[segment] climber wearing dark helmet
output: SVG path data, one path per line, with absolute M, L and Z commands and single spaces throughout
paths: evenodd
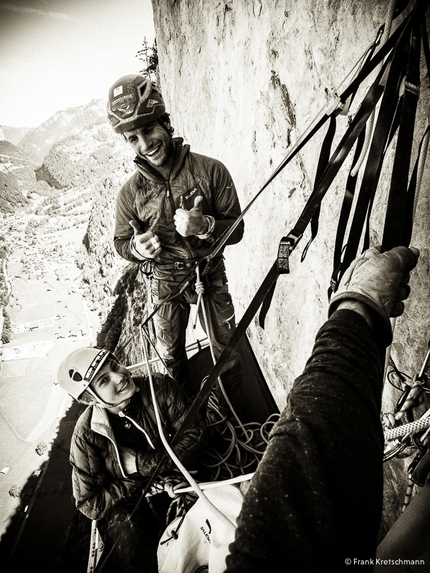
M 227 168 L 218 160 L 191 152 L 189 145 L 185 145 L 182 138 L 173 138 L 173 129 L 160 91 L 147 79 L 139 75 L 128 75 L 117 80 L 110 89 L 108 97 L 108 117 L 116 133 L 121 133 L 136 154 L 135 162 L 137 170 L 120 191 L 117 200 L 114 244 L 118 253 L 125 259 L 139 264 L 151 277 L 151 292 L 155 304 L 176 292 L 168 302 L 161 304 L 154 318 L 156 333 L 161 354 L 172 377 L 186 388 L 188 377 L 188 368 L 185 347 L 185 333 L 190 313 L 190 305 L 198 302 L 194 279 L 183 292 L 178 293 L 178 286 L 196 267 L 196 261 L 209 254 L 212 244 L 237 218 L 241 212 L 235 187 Z M 235 326 L 234 309 L 228 287 L 223 256 L 221 251 L 213 260 L 208 272 L 203 274 L 204 301 L 208 324 L 205 325 L 203 310 L 199 304 L 199 319 L 214 345 L 214 355 L 218 358 L 229 339 Z M 239 355 L 234 352 L 221 377 L 233 406 L 240 406 L 241 365 Z M 242 221 L 230 236 L 226 244 L 235 244 L 242 239 L 244 226 Z

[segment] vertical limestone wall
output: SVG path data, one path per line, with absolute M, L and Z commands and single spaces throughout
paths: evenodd
M 321 109 L 328 105 L 355 63 L 373 40 L 380 25 L 384 23 L 388 2 L 347 0 L 329 1 L 301 0 L 284 2 L 235 0 L 226 3 L 158 0 L 154 4 L 154 16 L 159 53 L 161 84 L 177 135 L 182 135 L 194 151 L 220 158 L 233 174 L 243 208 L 247 205 Z M 345 181 L 345 169 L 339 175 L 323 202 L 319 235 L 312 245 L 304 262 L 300 262 L 301 252 L 309 236 L 304 237 L 292 257 L 290 274 L 280 278 L 264 332 L 254 323 L 249 332 L 253 345 L 280 405 L 284 403 L 285 391 L 302 368 L 310 350 L 316 330 L 326 317 L 327 307 L 326 292 L 330 275 L 336 227 Z M 226 250 L 230 284 L 240 318 L 275 258 L 280 238 L 291 229 L 311 192 L 317 160 L 324 131 L 321 131 L 291 164 L 272 182 L 246 215 L 246 236 L 241 243 Z M 397 320 L 394 347 L 407 353 L 401 360 L 405 368 L 416 368 L 415 357 L 420 361 L 430 335 L 428 321 L 428 163 L 420 194 L 413 241 L 422 251 L 421 261 L 414 279 L 415 288 L 405 317 Z M 385 203 L 376 206 L 371 235 L 375 241 L 381 236 Z M 427 87 L 423 81 L 418 134 L 426 119 Z M 338 140 L 355 110 L 338 120 Z M 382 177 L 381 188 L 388 178 Z
M 334 96 L 346 87 L 349 74 L 376 36 L 377 30 L 384 23 L 390 2 L 386 0 L 232 0 L 226 2 L 195 0 L 153 0 L 154 20 L 159 55 L 160 81 L 176 133 L 184 137 L 194 151 L 216 157 L 226 164 L 235 181 L 243 208 L 249 203 L 318 113 L 332 102 Z M 316 331 L 326 318 L 328 305 L 327 296 L 337 224 L 347 173 L 352 161 L 350 156 L 323 201 L 318 236 L 311 246 L 304 262 L 300 262 L 301 253 L 309 238 L 309 229 L 291 258 L 291 273 L 280 277 L 263 331 L 255 318 L 249 330 L 249 339 L 278 404 L 282 408 L 294 378 L 301 373 L 312 347 Z M 240 244 L 228 247 L 225 252 L 231 291 L 240 319 L 276 257 L 279 241 L 293 226 L 312 190 L 324 130 L 318 133 L 299 155 L 268 187 L 247 213 L 245 237 Z M 411 375 L 420 368 L 430 336 L 429 305 L 429 161 L 427 161 L 418 203 L 412 244 L 420 248 L 421 258 L 412 280 L 412 297 L 403 316 L 396 321 L 392 355 L 401 370 Z M 381 241 L 389 176 L 393 153 L 390 149 L 385 163 L 371 224 L 371 236 L 374 243 Z M 429 105 L 428 76 L 422 82 L 417 125 L 417 140 L 425 127 Z M 339 117 L 335 144 L 339 141 L 357 108 L 354 104 L 348 114 Z M 390 410 L 398 395 L 386 390 L 383 409 Z M 360 102 L 371 81 L 373 75 L 364 82 L 355 102 Z

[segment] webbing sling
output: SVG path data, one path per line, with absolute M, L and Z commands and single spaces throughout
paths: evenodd
M 335 135 L 336 127 L 336 115 L 332 115 L 330 119 L 329 127 L 323 141 L 316 173 L 315 182 L 319 181 L 327 166 L 329 164 L 331 147 Z M 306 256 L 308 250 L 311 244 L 317 235 L 319 226 L 320 204 L 311 218 L 311 237 L 302 252 L 301 261 L 303 262 Z
M 390 191 L 387 206 L 386 216 L 382 242 L 382 251 L 388 250 L 403 243 L 405 223 L 409 170 L 414 131 L 415 118 L 419 92 L 420 74 L 420 39 L 419 24 L 417 23 L 411 32 L 410 48 L 406 74 L 402 86 L 404 90 L 401 116 L 396 151 L 393 166 Z
M 235 330 L 229 342 L 218 360 L 191 406 L 189 411 L 181 427 L 173 439 L 173 444 L 177 442 L 188 428 L 199 409 L 209 394 L 224 364 L 236 346 L 240 336 L 245 330 L 267 295 L 272 289 L 280 273 L 288 271 L 288 258 L 290 253 L 295 247 L 300 237 L 294 237 L 295 240 L 291 241 L 291 232 L 287 242 L 284 237 L 280 242 L 277 261 L 274 263 L 250 306 Z M 251 206 L 269 184 L 296 155 L 329 118 L 331 114 L 323 114 L 294 147 L 233 224 L 214 244 L 210 254 L 202 258 L 202 263 L 205 259 L 208 264 L 217 255 Z M 391 51 L 402 34 L 411 18 L 411 14 L 401 24 L 374 56 L 361 70 L 350 85 L 346 88 L 340 97 L 340 102 L 343 103 L 355 93 L 362 82 Z M 347 142 L 350 150 L 361 131 L 368 117 L 382 94 L 382 87 L 375 83 L 369 91 L 361 107 L 362 115 L 358 120 L 355 116 L 350 131 L 355 130 Z M 147 318 L 142 327 L 154 316 L 164 301 L 161 301 Z M 187 277 L 181 284 L 181 289 L 192 281 Z M 161 461 L 149 482 L 148 487 L 158 470 Z M 311 217 L 316 210 L 312 209 Z M 248 322 L 245 327 L 245 316 Z M 382 72 L 377 76 L 380 80 Z M 342 154 L 339 150 L 335 155 Z M 385 63 L 381 69 L 385 69 Z M 348 155 L 344 153 L 344 158 Z
M 398 116 L 397 112 L 399 100 L 398 95 L 402 79 L 402 72 L 407 61 L 408 49 L 409 44 L 408 35 L 404 34 L 395 48 L 392 63 L 389 68 L 384 92 L 370 148 L 366 165 L 349 232 L 348 240 L 345 246 L 343 260 L 333 272 L 330 289 L 335 290 L 337 281 L 341 278 L 344 271 L 351 263 L 357 255 L 358 248 L 365 222 L 369 217 L 380 175 L 387 145 L 394 133 Z M 368 238 L 366 233 L 365 243 Z
M 339 102 L 337 107 L 330 113 L 322 113 L 307 130 L 264 184 L 235 221 L 213 244 L 209 253 L 201 258 L 199 264 L 204 262 L 205 266 L 201 272 L 201 276 L 207 274 L 214 258 L 218 255 L 225 245 L 228 239 L 243 219 L 245 215 L 254 203 L 273 180 L 300 151 L 319 130 L 332 115 L 342 109 L 343 105 L 356 93 L 360 85 L 391 50 L 403 33 L 412 15 L 411 13 L 398 27 L 382 47 L 377 52 L 371 60 L 366 60 L 365 64 L 355 78 L 339 97 Z M 193 270 L 191 271 L 170 295 L 156 304 L 153 308 L 152 312 L 148 315 L 143 323 L 144 327 L 151 320 L 161 307 L 164 304 L 179 294 L 192 283 Z M 378 31 L 376 39 L 369 51 L 373 53 L 374 47 L 378 45 L 380 39 L 382 27 Z
M 403 234 L 401 238 L 401 245 L 409 246 L 412 234 L 413 223 L 414 207 L 416 195 L 416 190 L 418 170 L 423 143 L 430 130 L 430 125 L 428 125 L 421 139 L 418 149 L 418 154 L 408 187 L 405 209 L 405 221 L 403 229 Z
M 412 23 L 408 38 L 405 33 L 399 49 L 399 53 L 392 65 L 392 76 L 387 83 L 391 83 L 391 87 L 387 85 L 387 90 L 391 89 L 392 98 L 401 97 L 397 102 L 389 96 L 381 105 L 379 125 L 375 128 L 374 143 L 370 150 L 368 162 L 362 184 L 363 195 L 357 203 L 356 213 L 351 227 L 349 240 L 345 248 L 345 254 L 341 269 L 345 270 L 357 254 L 364 219 L 365 215 L 367 219 L 363 250 L 369 247 L 369 220 L 387 142 L 383 147 L 382 143 L 387 133 L 389 119 L 389 107 L 394 115 L 388 138 L 389 143 L 400 125 L 391 186 L 385 222 L 384 239 L 381 249 L 386 250 L 400 244 L 408 245 L 412 228 L 413 211 L 410 207 L 415 191 L 408 190 L 407 179 L 413 137 L 415 113 L 418 97 L 419 71 L 419 33 L 418 29 L 421 23 Z M 335 290 L 337 282 L 342 275 L 338 259 L 334 264 L 330 291 Z M 340 241 L 339 231 L 343 236 L 344 231 L 338 229 L 337 246 Z M 405 88 L 404 95 L 398 92 L 404 84 Z M 397 83 L 394 87 L 393 77 Z M 394 77 L 397 72 L 398 80 Z
M 173 439 L 174 444 L 180 439 L 185 431 L 208 396 L 220 373 L 238 343 L 240 338 L 245 332 L 255 314 L 265 298 L 271 291 L 280 273 L 288 271 L 282 263 L 288 255 L 282 247 L 286 243 L 281 241 L 280 249 L 277 261 L 273 264 L 231 337 L 192 404 L 180 428 Z M 376 102 L 382 94 L 382 89 L 378 81 L 369 91 L 361 107 L 361 113 L 356 115 L 345 138 L 345 145 L 339 146 L 336 155 L 346 156 L 346 149 L 350 149 L 361 131 Z M 331 169 L 337 173 L 340 167 L 337 162 L 333 162 Z M 378 77 L 380 79 L 385 68 L 384 66 Z M 288 240 L 288 251 L 291 246 Z M 309 221 L 315 209 L 313 209 Z
M 352 172 L 354 167 L 361 156 L 366 137 L 365 129 L 363 129 L 358 138 L 352 164 L 352 166 L 347 179 L 344 197 L 340 212 L 334 249 L 333 266 L 333 271 L 328 294 L 329 299 L 332 291 L 335 287 L 336 278 L 340 270 L 341 260 L 343 249 L 343 238 L 346 232 L 348 222 L 352 206 L 358 179 L 358 170 L 355 174 Z

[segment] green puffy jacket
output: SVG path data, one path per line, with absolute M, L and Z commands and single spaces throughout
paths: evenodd
M 88 407 L 81 415 L 76 424 L 71 443 L 70 458 L 72 466 L 72 477 L 73 493 L 77 508 L 90 519 L 101 519 L 113 505 L 135 492 L 139 487 L 141 491 L 165 453 L 165 459 L 159 470 L 159 474 L 168 473 L 175 466 L 162 444 L 158 429 L 147 378 L 133 377 L 134 381 L 139 388 L 126 411 L 131 410 L 130 416 L 143 428 L 146 434 L 142 433 L 142 450 L 137 452 L 137 460 L 138 474 L 134 474 L 132 479 L 127 476 L 121 465 L 117 443 L 105 409 L 93 405 Z M 161 375 L 153 375 L 154 386 L 164 434 L 169 442 L 181 426 L 188 409 L 188 401 L 182 389 L 169 377 Z M 207 446 L 205 423 L 200 415 L 192 426 L 186 430 L 174 449 L 176 454 L 184 465 L 191 464 L 198 459 Z M 149 447 L 149 441 L 155 448 Z
M 162 249 L 155 262 L 164 263 L 174 260 L 182 260 L 199 258 L 208 254 L 212 243 L 237 219 L 241 212 L 240 206 L 233 180 L 225 166 L 218 160 L 190 152 L 190 145 L 184 145 L 181 138 L 173 139 L 174 159 L 169 179 L 165 180 L 143 160 L 136 158 L 137 171 L 120 190 L 116 205 L 116 219 L 114 243 L 118 253 L 128 261 L 139 262 L 130 251 L 130 240 L 134 232 L 128 221 L 134 219 L 139 223 L 142 232 L 150 230 L 159 237 Z M 194 205 L 194 199 L 203 196 L 203 214 L 215 217 L 215 228 L 209 239 L 201 239 L 195 236 L 185 238 L 176 232 L 173 217 L 176 209 L 180 207 L 190 210 Z M 242 221 L 228 239 L 227 244 L 235 244 L 241 240 L 244 230 L 244 225 Z

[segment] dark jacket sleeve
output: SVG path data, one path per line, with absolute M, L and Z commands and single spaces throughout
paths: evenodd
M 75 431 L 71 440 L 70 460 L 72 467 L 72 481 L 73 495 L 76 501 L 76 507 L 90 519 L 101 519 L 118 501 L 127 497 L 140 486 L 139 482 L 126 479 L 115 479 L 106 465 L 108 457 L 102 453 L 96 437 L 92 431 L 80 432 Z
M 375 555 L 378 529 L 382 510 L 382 467 L 383 439 L 380 416 L 383 370 L 383 352 L 365 320 L 355 312 L 340 309 L 319 330 L 312 354 L 302 375 L 295 380 L 287 405 L 271 434 L 267 449 L 252 480 L 239 517 L 235 540 L 227 560 L 227 573 L 273 571 L 278 570 L 280 563 L 284 571 L 339 571 L 355 559 L 372 559 Z
M 189 407 L 187 396 L 181 387 L 169 376 L 154 377 L 154 384 L 156 391 L 157 402 L 166 439 L 170 443 L 177 431 L 181 426 Z M 201 413 L 198 413 L 194 423 L 187 429 L 179 442 L 174 446 L 173 450 L 183 464 L 190 469 L 203 453 L 207 443 L 207 436 L 206 425 Z M 177 467 L 163 446 L 154 450 L 138 451 L 137 460 L 138 471 L 141 476 L 150 476 L 156 468 L 160 461 L 159 474 Z M 155 421 L 155 412 L 153 416 Z
M 137 181 L 140 174 L 136 173 L 123 186 L 118 194 L 116 201 L 115 219 L 114 242 L 114 246 L 119 255 L 123 258 L 131 262 L 140 263 L 142 260 L 134 256 L 130 248 L 130 241 L 133 236 L 133 230 L 129 223 L 130 220 L 138 221 L 141 226 L 143 224 L 139 219 L 134 207 L 134 198 L 136 194 Z M 145 232 L 146 228 L 141 231 Z
M 212 179 L 213 191 L 213 215 L 215 219 L 215 227 L 212 235 L 214 239 L 219 238 L 224 232 L 228 228 L 234 223 L 241 213 L 241 209 L 235 186 L 231 176 L 226 167 L 220 162 L 214 160 Z M 242 239 L 244 232 L 244 221 L 242 220 L 226 242 L 227 245 L 238 243 Z

